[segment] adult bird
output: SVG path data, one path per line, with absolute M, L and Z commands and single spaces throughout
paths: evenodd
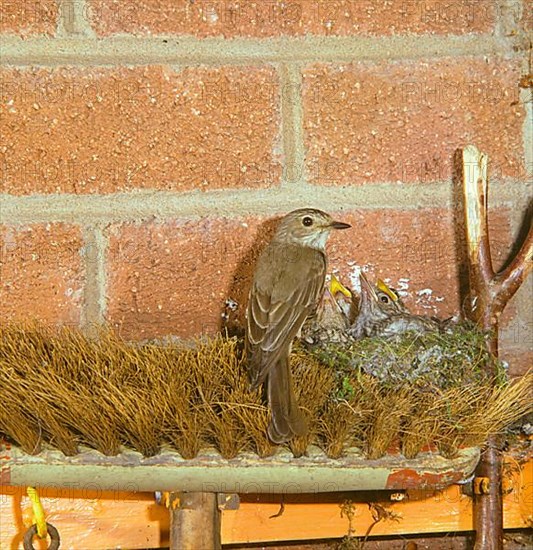
M 260 256 L 256 268 L 248 302 L 246 340 L 251 385 L 254 390 L 264 383 L 271 412 L 271 419 L 268 429 L 268 437 L 277 444 L 286 442 L 298 435 L 304 435 L 307 430 L 305 418 L 298 406 L 292 385 L 289 360 L 292 343 L 307 318 L 314 313 L 324 288 L 327 262 L 325 251 L 327 239 L 332 230 L 350 228 L 349 224 L 334 220 L 329 214 L 316 209 L 304 208 L 289 213 L 282 220 L 272 240 Z

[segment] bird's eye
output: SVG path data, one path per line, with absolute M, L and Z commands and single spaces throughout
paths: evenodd
M 380 301 L 383 303 L 388 304 L 389 302 L 389 297 L 385 295 L 381 295 L 380 297 Z
M 303 225 L 307 227 L 312 226 L 313 224 L 313 220 L 311 217 L 307 216 L 302 219 L 302 221 Z

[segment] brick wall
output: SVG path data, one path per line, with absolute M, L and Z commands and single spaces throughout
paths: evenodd
M 533 143 L 531 90 L 519 88 L 520 76 L 531 72 L 527 35 L 533 23 L 531 4 L 524 0 L 371 0 L 319 1 L 87 0 L 0 0 L 1 64 L 0 186 L 0 314 L 4 320 L 37 318 L 49 322 L 88 326 L 108 321 L 130 339 L 175 334 L 185 337 L 217 331 L 225 297 L 232 296 L 243 304 L 256 253 L 272 226 L 272 219 L 292 209 L 306 205 L 322 208 L 353 224 L 353 230 L 331 237 L 330 264 L 349 284 L 361 267 L 406 292 L 406 302 L 417 312 L 448 316 L 460 310 L 458 251 L 462 230 L 453 224 L 458 214 L 457 189 L 452 180 L 454 150 L 471 142 L 490 155 L 492 179 L 490 198 L 494 256 L 499 266 L 506 260 L 512 241 L 523 232 L 532 183 Z M 531 365 L 533 334 L 531 279 L 511 304 L 502 323 L 504 351 L 516 375 Z

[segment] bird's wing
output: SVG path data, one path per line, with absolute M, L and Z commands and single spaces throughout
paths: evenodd
M 287 353 L 291 343 L 301 328 L 307 317 L 314 311 L 323 288 L 326 268 L 325 254 L 317 250 L 307 248 L 288 259 L 286 250 L 279 263 L 272 261 L 273 265 L 281 265 L 280 269 L 255 280 L 249 298 L 247 321 L 247 338 L 250 374 L 253 386 L 257 386 L 263 382 L 270 368 L 283 354 Z

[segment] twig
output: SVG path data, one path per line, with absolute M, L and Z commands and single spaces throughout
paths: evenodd
M 280 508 L 278 512 L 277 513 L 270 516 L 269 515 L 269 519 L 277 518 L 282 516 L 285 510 L 285 507 L 283 495 L 282 495 L 280 503 Z
M 386 508 L 378 503 L 368 503 L 368 506 L 374 521 L 370 525 L 365 533 L 361 547 L 362 548 L 364 547 L 371 532 L 375 525 L 382 521 L 390 520 L 398 522 L 401 518 L 401 516 L 391 510 Z
M 492 282 L 493 294 L 493 299 L 500 310 L 502 310 L 510 299 L 520 287 L 523 282 L 531 272 L 533 268 L 533 228 L 530 227 L 527 237 L 516 256 L 505 270 L 495 276 Z
M 341 511 L 341 518 L 347 517 L 348 521 L 348 531 L 347 536 L 348 538 L 352 537 L 355 530 L 353 527 L 353 520 L 355 516 L 355 509 L 351 500 L 346 500 L 340 505 Z
M 499 318 L 507 304 L 533 269 L 533 227 L 529 230 L 528 235 L 520 250 L 506 269 L 499 273 L 495 273 L 492 264 L 489 239 L 487 202 L 488 192 L 488 157 L 473 146 L 468 146 L 463 151 L 463 187 L 465 206 L 466 233 L 470 268 L 471 312 L 472 320 L 478 322 L 484 330 L 496 330 Z
M 474 146 L 470 145 L 463 150 L 463 189 L 465 205 L 465 217 L 470 275 L 470 291 L 471 295 L 470 318 L 490 334 L 486 345 L 495 358 L 498 354 L 498 325 L 500 316 L 509 301 L 533 268 L 532 256 L 533 250 L 533 227 L 529 229 L 528 235 L 520 250 L 506 269 L 499 273 L 494 272 L 490 250 L 487 201 L 488 189 L 488 157 Z M 502 462 L 497 436 L 490 436 L 476 472 L 477 477 L 488 477 L 490 481 L 490 488 L 487 494 L 479 495 L 476 500 L 476 550 L 501 550 L 503 546 Z M 495 366 L 493 361 L 486 366 L 489 373 L 495 375 Z

